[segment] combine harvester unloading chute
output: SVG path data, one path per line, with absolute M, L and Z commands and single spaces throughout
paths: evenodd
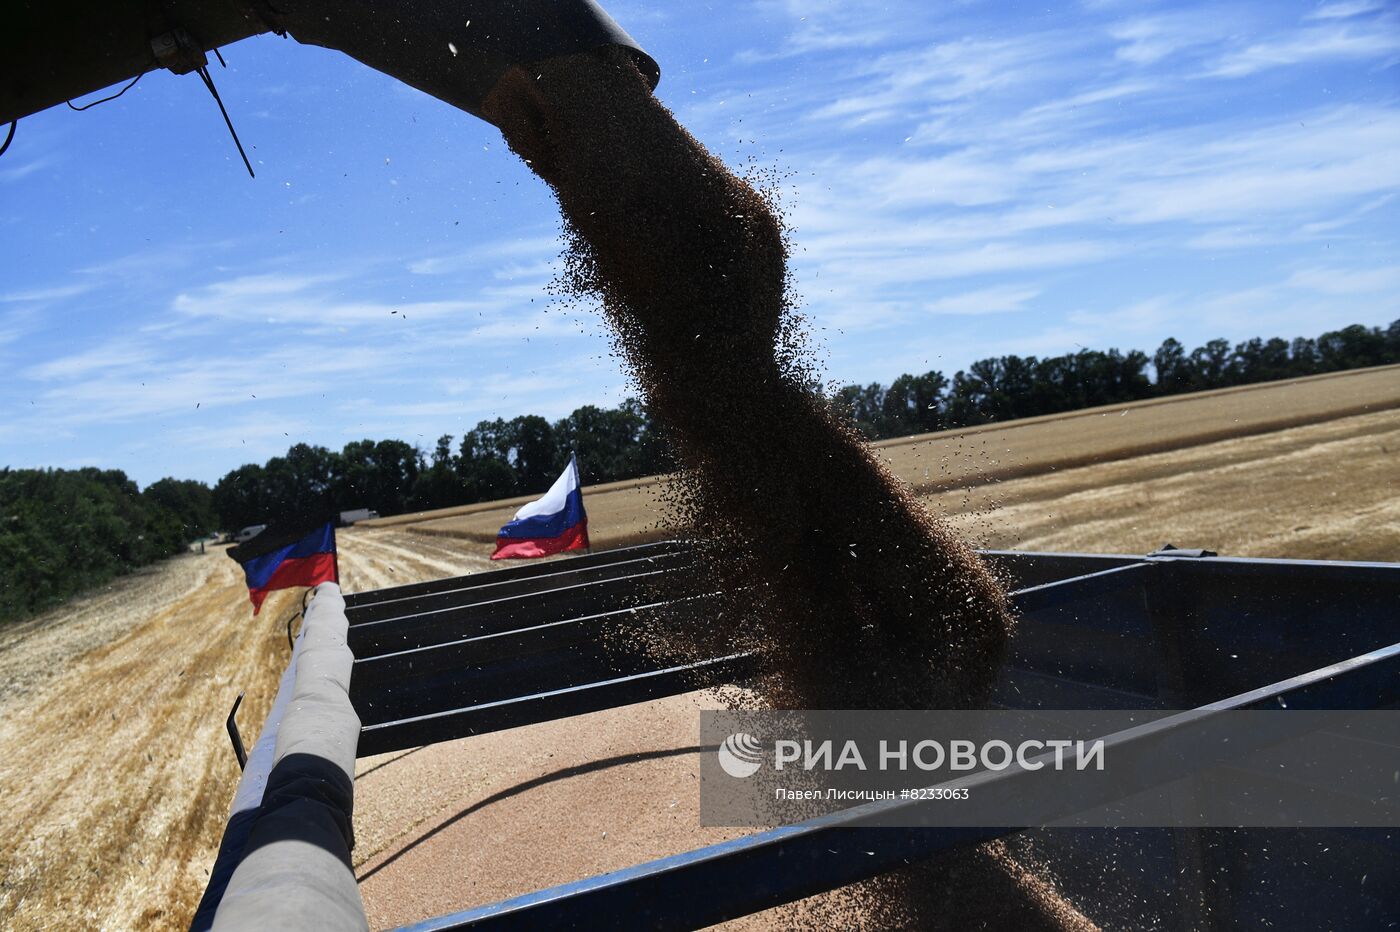
M 253 0 L 194 0 L 87 2 L 21 0 L 6 11 L 7 26 L 0 46 L 6 77 L 0 84 L 0 123 L 6 123 L 163 68 L 182 75 L 207 68 L 207 52 L 268 31 L 343 53 L 484 120 L 482 101 L 509 67 L 611 45 L 630 49 L 641 71 L 656 85 L 660 68 L 619 25 L 590 0 L 511 0 L 504 2 L 419 2 L 400 0 L 349 3 Z

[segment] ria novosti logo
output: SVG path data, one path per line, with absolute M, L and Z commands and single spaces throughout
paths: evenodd
M 723 741 L 717 752 L 718 761 L 725 773 L 734 778 L 747 778 L 757 772 L 762 763 L 762 744 L 749 733 L 739 732 L 731 735 Z

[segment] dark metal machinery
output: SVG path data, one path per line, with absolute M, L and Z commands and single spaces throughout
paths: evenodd
M 1400 832 L 1388 830 L 1041 829 L 862 828 L 857 808 L 423 923 L 421 929 L 583 927 L 695 928 L 828 890 L 949 849 L 1011 834 L 1033 838 L 1037 850 L 1053 858 L 1061 888 L 1093 918 L 1110 927 L 1217 928 L 1380 928 L 1400 916 Z M 1164 550 L 1147 556 L 988 552 L 1013 583 L 1021 620 L 994 704 L 1018 709 L 1393 709 L 1400 696 L 1400 565 L 1220 558 L 1203 551 Z M 707 596 L 683 591 L 690 554 L 682 543 L 668 542 L 347 596 L 348 642 L 355 658 L 349 694 L 362 723 L 358 751 L 361 757 L 629 704 L 704 686 L 743 681 L 750 659 L 738 654 L 675 666 L 599 643 L 607 621 L 631 612 L 706 612 Z M 1112 896 L 1101 888 L 1112 867 Z
M 608 45 L 627 48 L 654 86 L 660 78 L 659 65 L 592 0 L 386 0 L 347 2 L 307 0 L 15 0 L 5 8 L 6 27 L 0 36 L 0 125 L 161 68 L 183 75 L 207 65 L 205 52 L 269 31 L 309 44 L 337 50 L 467 112 L 482 116 L 481 102 L 508 67 Z

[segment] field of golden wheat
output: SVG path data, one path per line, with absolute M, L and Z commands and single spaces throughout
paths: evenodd
M 235 694 L 248 691 L 240 716 L 246 741 L 254 740 L 287 654 L 284 626 L 300 595 L 276 593 L 253 619 L 236 566 L 218 548 L 149 568 L 34 619 L 0 630 L 0 903 L 0 928 L 179 928 L 187 924 L 211 866 L 238 772 L 222 727 Z M 880 451 L 932 506 L 986 547 L 1143 553 L 1167 542 L 1239 555 L 1400 561 L 1400 367 L 1088 412 L 883 444 Z M 694 795 L 642 793 L 637 788 L 693 781 L 696 757 L 668 753 L 690 742 L 696 697 L 678 697 L 667 704 L 648 704 L 362 762 L 357 796 L 355 860 L 370 917 L 377 926 L 405 921 L 622 866 L 712 839 L 698 830 Z M 347 592 L 486 569 L 494 531 L 516 505 L 498 503 L 345 531 L 339 543 Z M 657 517 L 647 481 L 586 492 L 597 545 L 651 536 Z M 568 766 L 583 767 L 575 779 L 542 779 Z M 585 765 L 636 754 L 645 759 L 616 766 Z M 498 800 L 498 793 L 534 780 L 539 784 Z M 592 736 L 561 754 L 565 736 Z

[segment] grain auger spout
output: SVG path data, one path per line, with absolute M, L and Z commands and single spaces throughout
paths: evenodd
M 6 73 L 0 84 L 0 125 L 164 68 L 181 75 L 207 68 L 207 53 L 250 36 L 273 32 L 306 44 L 337 50 L 450 104 L 487 120 L 482 103 L 509 68 L 609 46 L 625 49 L 654 88 L 660 68 L 620 26 L 592 0 L 447 0 L 332 3 L 324 0 L 227 0 L 218 3 L 176 0 L 153 4 L 137 0 L 48 2 L 44 0 L 23 0 L 9 11 L 0 50 Z

